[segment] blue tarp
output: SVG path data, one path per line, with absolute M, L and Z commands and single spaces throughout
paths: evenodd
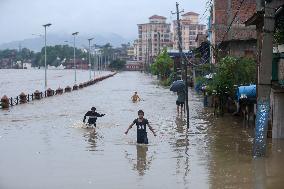
M 238 101 L 242 99 L 251 100 L 256 100 L 256 85 L 251 85 L 247 86 L 242 86 L 238 87 L 236 94 L 237 98 Z

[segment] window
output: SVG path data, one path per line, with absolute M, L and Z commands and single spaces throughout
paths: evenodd
M 190 30 L 189 35 L 196 35 L 196 32 L 195 31 L 191 31 Z
M 189 25 L 189 30 L 196 30 L 196 25 Z

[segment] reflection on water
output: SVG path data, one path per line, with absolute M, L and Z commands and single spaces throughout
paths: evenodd
M 27 188 L 59 189 L 64 188 L 72 189 L 83 188 L 116 188 L 120 189 L 147 188 L 201 188 L 222 188 L 243 189 L 260 188 L 282 189 L 284 184 L 284 140 L 268 140 L 267 157 L 255 160 L 252 156 L 253 131 L 249 128 L 243 127 L 242 121 L 235 117 L 227 116 L 215 119 L 210 109 L 204 109 L 201 97 L 197 95 L 193 91 L 189 91 L 190 121 L 190 128 L 186 129 L 185 116 L 176 116 L 176 95 L 164 88 L 157 85 L 157 81 L 152 76 L 134 72 L 124 72 L 118 74 L 114 77 L 103 81 L 93 86 L 55 98 L 50 98 L 34 102 L 27 106 L 16 106 L 7 111 L 0 111 L 0 188 L 10 189 Z M 136 118 L 138 109 L 143 109 L 146 117 L 157 131 L 158 137 L 148 134 L 150 145 L 136 145 L 136 131 L 134 127 L 127 136 L 123 134 L 127 127 Z M 82 122 L 82 117 L 91 106 L 96 106 L 99 112 L 104 112 L 106 116 L 98 120 L 96 129 L 88 128 Z M 134 104 L 129 100 L 134 90 L 138 92 L 143 101 Z
M 151 157 L 147 156 L 148 148 L 148 146 L 146 145 L 136 145 L 136 157 L 132 157 L 131 154 L 126 151 L 125 152 L 125 157 L 129 162 L 132 165 L 133 169 L 134 170 L 138 172 L 139 176 L 144 176 L 146 172 L 146 171 L 150 169 L 150 166 L 154 158 L 154 155 L 150 156 Z

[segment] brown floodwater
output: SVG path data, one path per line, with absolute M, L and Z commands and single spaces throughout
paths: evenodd
M 214 118 L 211 109 L 203 109 L 202 98 L 193 91 L 189 93 L 190 105 L 190 129 L 186 130 L 185 117 L 177 116 L 175 104 L 176 94 L 157 84 L 155 77 L 137 72 L 122 72 L 93 86 L 71 93 L 38 101 L 34 101 L 29 104 L 14 107 L 7 111 L 0 111 L 0 189 L 47 189 L 108 188 L 112 189 L 155 188 L 175 188 L 179 189 L 204 188 L 260 189 L 264 188 L 273 189 L 284 188 L 284 140 L 269 140 L 268 151 L 266 158 L 252 159 L 252 129 L 246 127 L 239 118 L 228 116 L 221 118 Z M 158 136 L 154 137 L 149 131 L 149 145 L 136 145 L 136 128 L 132 129 L 127 136 L 123 134 L 127 127 L 136 118 L 138 109 L 143 109 L 146 117 L 157 132 Z M 95 105 L 98 111 L 107 115 L 98 119 L 96 132 L 84 127 L 82 120 L 84 113 Z M 130 97 L 134 91 L 138 91 L 138 93 L 143 100 L 138 103 L 132 103 Z

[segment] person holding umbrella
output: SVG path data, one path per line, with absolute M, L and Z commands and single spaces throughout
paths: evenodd
M 180 111 L 182 115 L 183 111 L 185 112 L 184 103 L 185 105 L 185 82 L 182 80 L 177 80 L 176 82 L 175 80 L 171 86 L 170 90 L 174 92 L 177 92 L 178 97 L 176 101 L 177 108 L 177 112 L 179 116 Z
M 176 101 L 177 108 L 177 112 L 179 116 L 180 111 L 182 116 L 183 111 L 185 114 L 185 107 L 184 109 L 185 99 L 185 91 L 183 90 L 177 92 L 178 97 Z

